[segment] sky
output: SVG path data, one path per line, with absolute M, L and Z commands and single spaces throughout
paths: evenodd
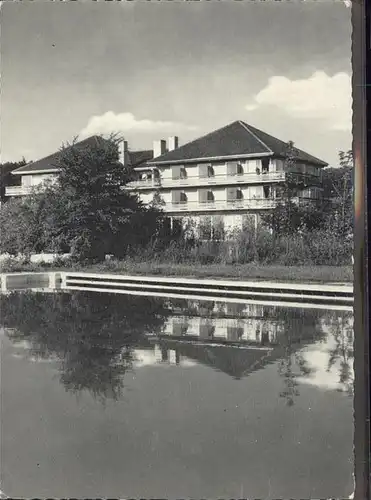
M 168 0 L 156 1 L 95 2 L 80 0 L 76 2 L 4 2 L 1 9 L 1 161 L 36 160 L 57 150 L 62 143 L 96 134 L 119 133 L 127 139 L 131 150 L 152 148 L 152 142 L 173 135 L 183 144 L 236 120 L 242 120 L 285 141 L 293 140 L 296 146 L 336 167 L 339 151 L 351 148 L 351 10 L 340 0 L 293 2 L 212 1 L 199 2 Z

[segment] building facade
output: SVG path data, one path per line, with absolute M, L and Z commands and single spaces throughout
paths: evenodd
M 283 194 L 283 187 L 289 177 L 297 181 L 297 190 L 293 201 L 302 202 L 314 202 L 321 199 L 322 193 L 321 185 L 322 169 L 328 164 L 294 147 L 291 154 L 287 144 L 241 121 L 237 121 L 189 143 L 179 147 L 178 138 L 174 137 L 154 143 L 154 158 L 136 168 L 137 180 L 130 185 L 130 189 L 135 189 L 145 203 L 151 202 L 155 196 L 162 201 L 163 208 L 170 217 L 193 221 L 195 225 L 210 233 L 241 228 L 247 223 L 257 224 L 260 214 L 275 207 Z M 289 153 L 294 157 L 288 162 Z
M 127 142 L 122 140 L 120 155 L 122 164 L 132 167 L 136 178 L 126 188 L 137 193 L 146 205 L 154 200 L 160 201 L 163 209 L 170 218 L 190 222 L 204 233 L 206 237 L 238 228 L 243 228 L 245 224 L 257 224 L 261 213 L 273 209 L 282 197 L 283 189 L 289 175 L 298 182 L 294 202 L 315 202 L 322 197 L 321 181 L 322 171 L 326 163 L 296 148 L 289 149 L 288 144 L 241 121 L 237 121 L 179 147 L 178 137 L 155 141 L 152 150 L 140 151 L 129 151 Z M 20 185 L 6 188 L 6 195 L 10 197 L 28 195 L 34 187 L 48 181 L 53 182 L 58 171 L 57 165 L 58 153 L 16 169 L 13 174 L 21 178 Z M 104 139 L 94 136 L 77 143 L 75 147 L 86 147 Z

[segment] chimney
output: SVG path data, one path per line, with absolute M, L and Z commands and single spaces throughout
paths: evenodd
M 173 150 L 178 148 L 179 146 L 179 140 L 178 136 L 173 136 L 168 138 L 168 151 L 173 151 Z
M 153 152 L 154 158 L 155 158 L 165 153 L 166 151 L 166 141 L 164 140 L 158 140 L 153 142 Z
M 123 165 L 125 167 L 129 166 L 130 160 L 128 148 L 128 141 L 122 140 L 119 145 L 119 156 L 120 156 L 119 160 Z

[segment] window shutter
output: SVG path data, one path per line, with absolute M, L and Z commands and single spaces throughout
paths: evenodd
M 172 203 L 175 204 L 179 204 L 181 200 L 181 192 L 179 191 L 172 191 Z
M 172 166 L 172 178 L 173 180 L 177 180 L 180 179 L 180 175 L 181 167 L 179 166 Z
M 199 190 L 199 202 L 202 203 L 206 203 L 208 200 L 208 192 L 210 192 L 206 189 L 201 189 L 203 190 Z
M 227 188 L 227 201 L 233 201 L 237 199 L 237 188 Z
M 199 176 L 200 178 L 204 178 L 208 177 L 208 171 L 209 165 L 205 164 L 199 164 Z
M 233 176 L 237 175 L 238 169 L 238 163 L 236 162 L 228 162 L 227 165 L 227 174 Z

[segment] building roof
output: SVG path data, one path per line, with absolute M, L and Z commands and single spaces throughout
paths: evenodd
M 29 163 L 12 171 L 13 174 L 20 174 L 38 172 L 58 172 L 58 158 L 60 154 L 60 150 L 48 156 L 34 162 Z M 141 151 L 129 151 L 130 160 L 132 167 L 137 167 L 145 165 L 150 160 L 153 158 L 153 150 L 143 150 Z M 98 144 L 99 144 L 99 141 L 104 141 L 105 139 L 99 136 L 93 136 L 78 142 L 73 146 L 81 149 Z
M 188 143 L 176 149 L 155 158 L 151 163 L 170 163 L 197 160 L 203 160 L 232 157 L 257 156 L 272 156 L 284 158 L 287 154 L 287 143 L 241 121 L 236 121 L 228 125 Z M 294 148 L 295 155 L 297 160 L 320 166 L 327 166 L 327 163 L 299 149 Z
M 141 151 L 129 151 L 130 160 L 131 162 L 131 166 L 134 168 L 145 165 L 147 162 L 153 159 L 153 150 L 145 150 Z
M 278 348 L 272 350 L 240 348 L 236 345 L 224 345 L 209 343 L 170 341 L 162 337 L 159 343 L 160 346 L 169 349 L 175 349 L 180 355 L 196 361 L 202 364 L 210 366 L 233 377 L 238 379 L 246 376 L 253 372 L 258 370 L 277 359 L 282 351 Z
M 11 173 L 18 174 L 38 172 L 54 172 L 58 171 L 58 159 L 60 155 L 61 151 L 58 151 L 52 154 L 34 162 L 29 163 L 26 165 L 16 169 Z M 106 141 L 101 137 L 95 135 L 83 140 L 76 143 L 73 147 L 81 149 L 99 144 L 102 141 Z

